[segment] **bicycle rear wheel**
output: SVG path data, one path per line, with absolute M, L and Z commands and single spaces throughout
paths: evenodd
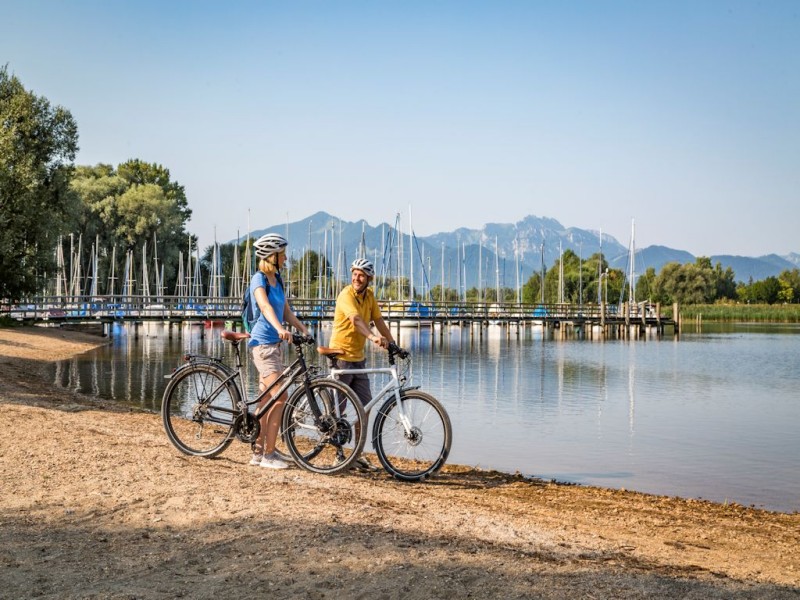
M 441 403 L 432 396 L 418 390 L 402 390 L 400 394 L 402 406 L 402 415 L 395 396 L 390 397 L 379 410 L 373 428 L 373 437 L 372 442 L 381 463 L 387 472 L 397 479 L 404 481 L 420 481 L 437 472 L 444 464 L 449 454 L 452 440 L 452 432 L 449 417 Z M 407 418 L 408 430 L 403 421 L 403 414 Z
M 234 382 L 228 379 L 229 374 L 220 368 L 210 364 L 194 364 L 175 373 L 164 392 L 161 409 L 163 424 L 169 439 L 178 450 L 191 456 L 212 457 L 218 455 L 229 446 L 234 437 L 234 424 L 239 413 L 239 392 Z
M 337 474 L 349 469 L 362 450 L 366 439 L 366 417 L 360 401 L 354 392 L 346 385 L 331 379 L 317 379 L 311 381 L 308 386 L 311 397 L 321 413 L 320 419 L 315 416 L 311 409 L 305 386 L 300 385 L 290 397 L 283 412 L 282 436 L 291 455 L 298 465 L 312 472 L 326 474 Z

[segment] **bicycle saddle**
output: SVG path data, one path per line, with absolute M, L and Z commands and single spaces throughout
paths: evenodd
M 334 358 L 344 353 L 345 352 L 341 349 L 321 346 L 317 346 L 317 352 L 321 355 L 327 356 L 330 358 Z
M 236 342 L 246 339 L 250 338 L 250 334 L 245 332 L 236 332 L 228 330 L 221 331 L 221 337 L 226 340 Z

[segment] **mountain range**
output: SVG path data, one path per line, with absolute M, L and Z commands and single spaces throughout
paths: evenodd
M 462 228 L 418 238 L 398 217 L 393 225 L 385 222 L 373 227 L 363 220 L 349 222 L 324 212 L 319 212 L 299 221 L 273 226 L 250 233 L 255 239 L 268 232 L 276 232 L 289 237 L 291 257 L 298 257 L 307 249 L 325 253 L 340 277 L 346 276 L 348 266 L 364 247 L 367 257 L 374 262 L 379 274 L 411 276 L 418 291 L 441 284 L 448 288 L 495 287 L 515 287 L 524 283 L 533 273 L 552 266 L 561 254 L 568 249 L 585 258 L 601 251 L 599 232 L 563 226 L 555 219 L 530 215 L 516 223 L 487 223 L 481 230 Z M 709 257 L 713 266 L 720 262 L 723 269 L 732 268 L 737 282 L 757 281 L 800 266 L 800 254 L 792 253 L 783 257 L 773 254 L 757 257 L 718 255 Z M 638 277 L 651 267 L 658 273 L 668 262 L 694 263 L 697 257 L 686 251 L 656 245 L 634 249 L 634 276 Z M 610 266 L 629 272 L 630 245 L 624 245 L 608 234 L 602 234 L 602 252 Z M 413 249 L 413 261 L 408 259 Z M 397 258 L 402 255 L 400 267 Z

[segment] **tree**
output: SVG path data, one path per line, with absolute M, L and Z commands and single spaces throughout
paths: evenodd
M 782 286 L 782 301 L 790 303 L 795 303 L 800 302 L 800 271 L 797 267 L 791 270 L 786 270 L 781 273 L 779 277 L 779 280 Z
M 175 286 L 180 255 L 195 250 L 196 239 L 184 230 L 191 214 L 183 187 L 170 179 L 169 169 L 135 159 L 121 164 L 115 169 L 110 165 L 82 166 L 77 168 L 69 187 L 79 200 L 79 207 L 72 216 L 73 230 L 83 238 L 84 255 L 79 259 L 87 264 L 91 246 L 96 243 L 99 256 L 105 260 L 98 270 L 102 282 L 111 269 L 111 256 L 116 256 L 115 274 L 120 275 L 127 251 L 132 251 L 141 256 L 142 248 L 147 247 L 148 262 L 158 256 L 160 266 L 164 267 L 164 287 L 171 291 Z M 155 268 L 150 268 L 150 275 L 155 278 Z
M 522 295 L 522 299 L 523 303 L 528 303 L 532 304 L 541 302 L 541 274 L 537 272 L 532 274 L 530 278 L 523 284 Z
M 635 288 L 636 297 L 641 300 L 647 299 L 652 301 L 656 301 L 654 293 L 654 283 L 657 277 L 654 267 L 648 267 L 645 272 L 637 281 Z
M 53 250 L 58 236 L 66 231 L 66 223 L 75 198 L 68 192 L 68 182 L 78 148 L 77 126 L 70 112 L 59 106 L 53 107 L 47 99 L 27 91 L 17 77 L 8 74 L 7 65 L 0 68 L 0 297 L 13 301 L 41 290 L 44 278 L 54 265 Z
M 669 263 L 664 266 L 656 279 L 654 286 L 654 300 L 663 303 L 699 304 L 713 302 L 716 290 L 713 270 L 710 265 L 710 260 L 699 257 L 694 264 L 680 264 L 675 262 Z
M 301 297 L 313 298 L 317 296 L 321 275 L 329 270 L 329 266 L 326 257 L 315 251 L 311 250 L 307 250 L 298 260 L 292 264 L 290 274 L 292 289 L 297 290 L 297 295 Z
M 436 284 L 431 291 L 431 298 L 435 301 L 455 302 L 459 301 L 459 296 L 457 290 L 448 287 L 442 288 L 441 284 Z
M 731 299 L 736 299 L 736 285 L 734 272 L 730 266 L 723 271 L 721 263 L 717 262 L 713 272 L 713 278 L 715 291 L 714 300 Z

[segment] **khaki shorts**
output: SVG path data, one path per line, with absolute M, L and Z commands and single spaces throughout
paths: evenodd
M 281 342 L 273 344 L 264 344 L 253 347 L 253 362 L 257 369 L 261 378 L 277 373 L 281 373 L 285 368 L 283 356 L 283 346 Z

